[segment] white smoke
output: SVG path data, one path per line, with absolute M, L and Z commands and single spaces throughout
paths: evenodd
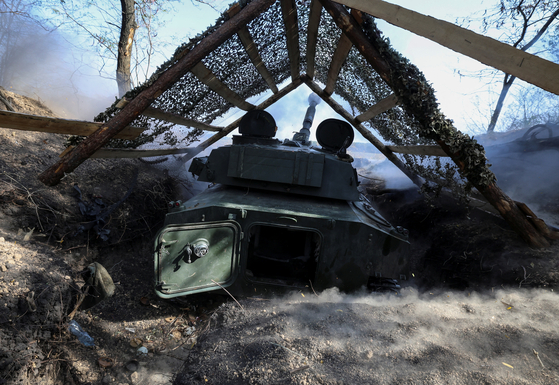
M 42 101 L 61 117 L 91 121 L 93 117 L 113 103 L 117 94 L 116 81 L 101 77 L 98 72 L 89 65 L 98 59 L 85 51 L 79 51 L 77 47 L 71 44 L 57 31 L 48 32 L 34 24 L 26 24 L 19 28 L 25 28 L 26 34 L 19 36 L 15 44 L 4 57 L 3 80 L 2 86 L 8 90 Z

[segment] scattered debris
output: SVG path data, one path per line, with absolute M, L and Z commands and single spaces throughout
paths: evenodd
M 507 310 L 511 310 L 514 306 L 513 305 L 508 303 L 501 300 L 501 303 L 505 305 L 507 308 Z
M 100 367 L 105 368 L 109 368 L 113 366 L 114 365 L 114 361 L 112 358 L 108 357 L 101 357 L 98 359 L 98 363 Z
M 543 370 L 544 368 L 545 370 L 545 368 L 542 361 L 541 360 L 539 356 L 539 353 L 534 349 L 533 348 L 533 352 L 536 357 L 538 360 Z
M 300 372 L 309 368 L 311 367 L 309 365 L 305 365 L 298 368 L 294 368 L 296 369 L 291 370 L 291 374 L 296 374 L 294 373 Z
M 94 262 L 87 267 L 82 274 L 82 276 L 86 283 L 82 289 L 84 297 L 82 301 L 82 309 L 85 310 L 90 308 L 102 301 L 103 299 L 114 296 L 115 286 L 111 277 L 107 270 L 98 262 Z
M 139 366 L 139 362 L 136 360 L 132 360 L 128 362 L 127 362 L 126 366 L 125 364 L 127 370 L 131 371 L 129 372 L 134 372 L 138 370 Z
M 142 346 L 138 348 L 136 354 L 139 356 L 144 356 L 148 354 L 148 349 L 144 346 Z
M 25 241 L 26 242 L 30 240 L 32 236 L 35 229 L 36 228 L 33 228 L 24 236 L 23 241 Z
M 34 298 L 34 291 L 30 291 L 27 296 L 26 299 L 29 309 L 30 312 L 34 312 L 37 310 L 37 306 L 35 301 Z
M 130 346 L 134 348 L 137 348 L 142 346 L 143 342 L 140 338 L 134 338 L 130 340 Z
M 71 320 L 69 323 L 68 329 L 71 333 L 75 335 L 82 344 L 87 347 L 91 347 L 95 346 L 94 341 L 94 339 L 85 331 L 82 328 L 75 320 Z

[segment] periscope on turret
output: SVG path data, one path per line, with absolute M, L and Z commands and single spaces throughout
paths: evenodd
M 372 290 L 397 290 L 400 283 L 409 277 L 408 256 L 409 246 L 407 230 L 393 226 L 381 216 L 358 190 L 359 180 L 347 150 L 354 138 L 353 127 L 343 120 L 326 119 L 317 126 L 316 136 L 319 147 L 313 146 L 309 139 L 316 108 L 321 99 L 315 94 L 311 94 L 301 130 L 282 142 L 274 137 L 277 130 L 274 118 L 267 111 L 255 110 L 247 112 L 241 120 L 238 135 L 234 135 L 232 144 L 214 149 L 209 156 L 194 158 L 189 170 L 201 181 L 209 182 L 211 187 L 186 202 L 172 202 L 163 227 L 156 236 L 154 248 L 155 270 L 155 290 L 158 296 L 168 298 L 225 289 L 236 295 L 272 292 L 282 289 L 304 289 L 310 286 L 317 291 L 336 286 L 345 291 L 352 291 L 365 286 Z

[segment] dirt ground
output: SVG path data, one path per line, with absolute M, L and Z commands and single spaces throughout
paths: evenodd
M 162 166 L 153 166 L 134 160 L 88 160 L 55 187 L 45 187 L 36 176 L 54 162 L 64 147 L 64 136 L 0 129 L 0 384 L 16 384 L 356 384 L 554 384 L 559 383 L 559 333 L 557 327 L 559 304 L 556 292 L 559 275 L 558 243 L 545 250 L 532 250 L 523 243 L 502 219 L 478 210 L 467 210 L 448 197 L 428 204 L 413 190 L 380 193 L 380 185 L 362 186 L 388 220 L 410 230 L 413 280 L 406 282 L 400 296 L 345 293 L 332 289 L 316 294 L 311 290 L 286 294 L 272 298 L 238 298 L 239 304 L 227 296 L 203 295 L 168 302 L 157 298 L 152 290 L 153 274 L 152 238 L 162 224 L 168 201 L 188 198 L 188 187 Z M 115 294 L 89 310 L 78 309 L 72 317 L 94 339 L 95 347 L 85 347 L 67 328 L 84 280 L 81 273 L 94 261 L 105 267 L 115 283 Z M 92 219 L 80 211 L 76 185 L 82 193 L 83 207 L 110 213 L 97 229 L 86 230 Z M 36 102 L 7 93 L 21 112 L 46 115 L 48 111 Z M 116 208 L 109 208 L 127 194 L 137 170 L 139 177 L 129 197 Z M 552 201 L 542 205 L 551 219 L 557 217 L 557 205 Z M 147 355 L 137 350 L 145 346 Z

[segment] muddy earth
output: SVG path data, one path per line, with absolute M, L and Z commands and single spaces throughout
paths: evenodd
M 386 190 L 382 181 L 364 180 L 362 189 L 390 222 L 410 230 L 412 279 L 404 284 L 399 296 L 366 293 L 341 293 L 334 288 L 315 294 L 312 289 L 269 297 L 231 298 L 225 295 L 200 295 L 169 302 L 157 298 L 152 290 L 153 272 L 152 239 L 163 222 L 168 201 L 189 198 L 190 186 L 177 173 L 172 160 L 155 166 L 135 160 L 90 159 L 54 187 L 46 187 L 37 180 L 38 174 L 54 163 L 64 148 L 65 136 L 0 128 L 0 367 L 0 384 L 373 384 L 559 384 L 559 300 L 555 293 L 559 276 L 559 256 L 557 242 L 543 251 L 528 248 L 500 217 L 475 209 L 466 209 L 450 197 L 427 202 L 414 190 Z M 85 283 L 84 274 L 93 262 L 105 267 L 115 286 L 114 295 L 90 308 L 77 307 Z M 50 116 L 49 109 L 35 101 L 3 91 L 18 112 Z M 537 205 L 550 225 L 557 226 L 558 203 L 550 199 Z M 68 329 L 74 320 L 94 341 L 88 348 Z M 103 220 L 94 222 L 103 213 Z

